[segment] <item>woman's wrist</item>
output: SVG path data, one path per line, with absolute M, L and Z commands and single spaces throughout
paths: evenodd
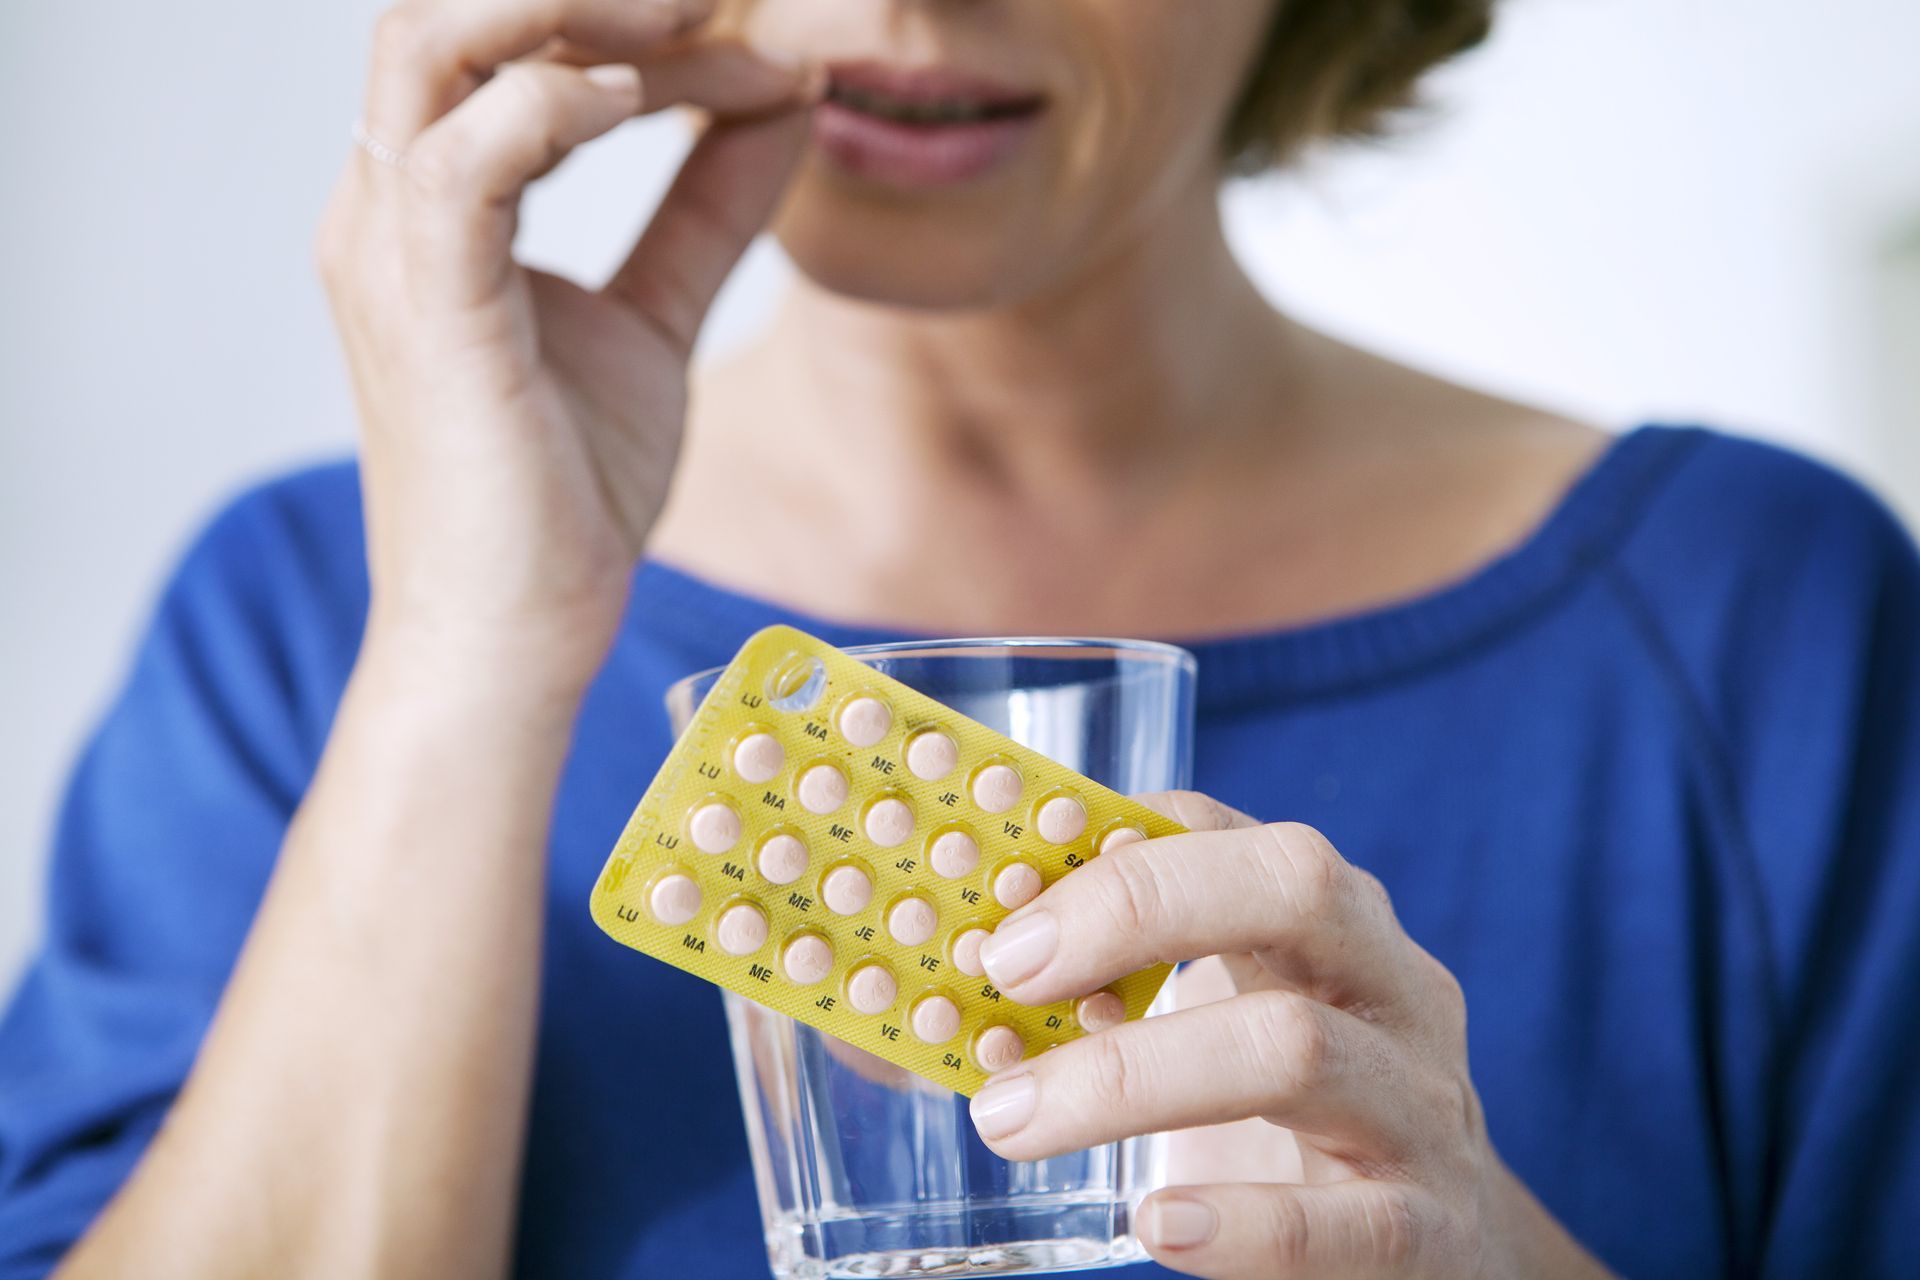
M 605 658 L 612 638 L 602 636 L 600 626 L 569 628 L 562 622 L 524 629 L 472 624 L 453 624 L 434 619 L 384 614 L 376 607 L 369 617 L 356 668 L 356 681 L 377 689 L 382 702 L 434 712 L 475 713 L 496 717 L 503 727 L 569 734 L 584 696 Z

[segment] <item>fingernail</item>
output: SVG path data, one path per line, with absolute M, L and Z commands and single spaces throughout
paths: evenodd
M 981 1137 L 989 1141 L 1007 1136 L 1024 1127 L 1031 1119 L 1035 1110 L 1037 1091 L 1033 1077 L 1027 1073 L 990 1082 L 973 1097 L 970 1106 L 972 1119 Z
M 1042 909 L 1010 923 L 1003 923 L 980 947 L 980 960 L 995 985 L 1005 988 L 1031 977 L 1047 965 L 1055 953 L 1058 943 L 1058 926 L 1053 916 Z
M 1211 1240 L 1217 1228 L 1217 1218 L 1213 1209 L 1203 1202 L 1160 1195 L 1148 1200 L 1143 1214 L 1142 1233 L 1148 1245 L 1171 1249 L 1192 1248 Z
M 590 67 L 584 73 L 587 79 L 598 88 L 611 92 L 620 92 L 638 96 L 640 84 L 640 72 L 634 65 L 620 63 L 610 63 Z

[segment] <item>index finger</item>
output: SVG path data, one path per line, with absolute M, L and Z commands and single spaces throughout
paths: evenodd
M 1179 823 L 1190 831 L 1202 832 L 1261 826 L 1260 820 L 1202 793 L 1186 790 L 1174 790 L 1132 796 L 1133 800 Z
M 600 50 L 611 56 L 639 58 L 706 21 L 713 9 L 715 0 L 404 0 L 383 14 L 376 28 L 365 115 L 370 133 L 403 150 L 417 135 L 467 97 L 497 66 L 546 48 L 555 38 Z
M 1100 855 L 1053 884 L 1031 904 L 1006 918 L 981 948 L 981 960 L 995 985 L 1022 1004 L 1041 1005 L 1081 995 L 1156 963 L 1175 963 L 1215 954 L 1254 953 L 1281 984 L 1338 1007 L 1390 1007 L 1408 987 L 1418 951 L 1400 930 L 1376 881 L 1346 863 L 1320 833 L 1298 824 L 1280 823 L 1195 831 L 1129 845 Z

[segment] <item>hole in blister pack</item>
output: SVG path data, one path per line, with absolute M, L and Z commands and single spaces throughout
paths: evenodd
M 767 679 L 767 694 L 770 704 L 777 710 L 790 713 L 804 713 L 814 708 L 822 700 L 828 680 L 826 668 L 819 658 L 795 652 L 777 665 Z

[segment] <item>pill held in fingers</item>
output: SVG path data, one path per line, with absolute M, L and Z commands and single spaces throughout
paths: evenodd
M 1164 965 L 1127 976 L 1069 1005 L 1025 1006 L 996 988 L 1014 980 L 1005 919 L 1074 869 L 1129 842 L 1178 833 L 1180 826 L 835 650 L 789 628 L 772 628 L 751 639 L 696 711 L 633 814 L 592 893 L 593 916 L 614 939 L 811 1025 L 856 1048 L 964 1095 L 1043 1048 L 1141 1016 L 1168 975 Z

